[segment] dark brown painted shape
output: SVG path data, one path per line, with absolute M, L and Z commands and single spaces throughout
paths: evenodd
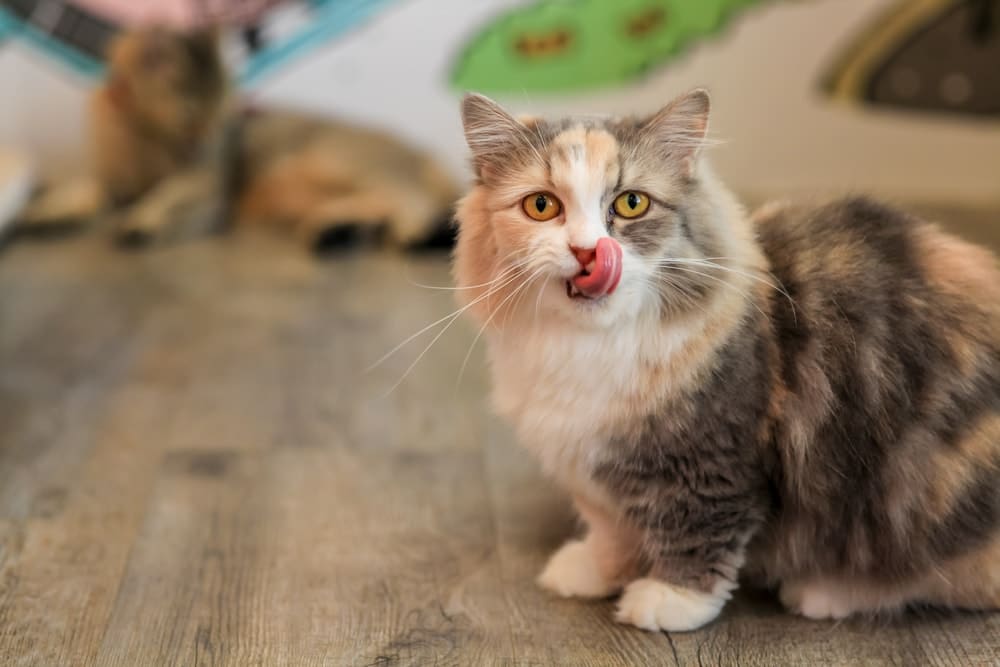
M 872 72 L 864 98 L 874 104 L 920 110 L 994 116 L 1000 115 L 1000 0 L 983 0 L 976 2 L 959 2 L 933 22 L 921 28 Z

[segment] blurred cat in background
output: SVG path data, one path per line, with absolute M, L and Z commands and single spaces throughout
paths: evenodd
M 317 249 L 363 237 L 379 237 L 401 247 L 451 242 L 450 212 L 458 191 L 446 171 L 427 155 L 381 132 L 292 112 L 266 109 L 243 112 L 231 93 L 216 34 L 208 31 L 185 34 L 149 27 L 121 35 L 110 46 L 107 77 L 91 100 L 90 135 L 94 171 L 102 199 L 114 209 L 117 235 L 122 241 L 137 244 L 193 235 L 220 228 L 230 222 L 279 228 Z M 28 219 L 45 219 L 46 206 L 62 195 L 57 187 L 28 211 Z
M 519 120 L 485 97 L 467 96 L 462 115 L 478 181 L 458 207 L 459 235 L 454 261 L 459 293 L 488 340 L 496 404 L 549 473 L 570 493 L 588 532 L 555 552 L 537 581 L 559 596 L 597 598 L 620 594 L 617 620 L 649 630 L 690 631 L 716 619 L 742 576 L 776 589 L 788 609 L 812 618 L 836 618 L 921 604 L 978 609 L 1000 609 L 1000 273 L 994 256 L 903 213 L 865 198 L 849 198 L 822 206 L 771 206 L 750 217 L 707 166 L 701 154 L 708 122 L 709 97 L 694 90 L 648 118 Z

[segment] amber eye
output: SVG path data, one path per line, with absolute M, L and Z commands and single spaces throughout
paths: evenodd
M 522 202 L 522 208 L 527 215 L 534 220 L 539 221 L 548 221 L 558 216 L 561 211 L 561 204 L 556 197 L 548 193 L 541 192 L 532 194 L 524 198 Z
M 638 192 L 629 191 L 623 193 L 616 198 L 613 205 L 614 210 L 617 215 L 627 219 L 636 218 L 642 215 L 648 210 L 650 203 L 649 196 Z

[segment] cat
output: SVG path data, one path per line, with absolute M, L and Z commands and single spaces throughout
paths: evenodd
M 555 551 L 537 582 L 560 597 L 602 598 L 620 594 L 616 620 L 648 630 L 691 631 L 716 619 L 740 580 L 773 589 L 790 611 L 816 619 L 901 610 L 914 603 L 983 610 L 1000 608 L 1000 271 L 992 254 L 888 206 L 857 195 L 819 206 L 768 205 L 750 216 L 711 171 L 704 156 L 710 104 L 706 91 L 694 89 L 647 118 L 563 119 L 515 118 L 490 99 L 470 93 L 461 108 L 476 180 L 456 210 L 459 233 L 452 266 L 463 308 L 485 332 L 496 404 L 549 475 L 570 493 L 587 533 Z
M 131 245 L 182 237 L 219 229 L 230 221 L 280 228 L 309 246 L 321 248 L 359 237 L 387 237 L 389 243 L 407 247 L 426 243 L 447 245 L 453 233 L 449 218 L 459 191 L 447 171 L 429 156 L 384 133 L 336 121 L 278 109 L 240 109 L 232 94 L 215 31 L 179 32 L 149 26 L 123 33 L 108 48 L 108 75 L 94 93 L 90 105 L 90 137 L 94 174 L 105 201 L 115 210 L 116 234 Z M 58 188 L 40 198 L 25 216 L 29 219 L 81 218 L 80 208 L 89 214 L 94 197 L 76 184 L 83 197 L 68 197 Z M 48 212 L 74 210 L 72 217 Z

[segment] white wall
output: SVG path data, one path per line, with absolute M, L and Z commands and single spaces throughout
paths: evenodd
M 735 188 L 761 196 L 864 189 L 895 198 L 942 202 L 1000 203 L 1000 122 L 982 123 L 881 112 L 834 103 L 817 92 L 818 76 L 856 29 L 893 0 L 802 0 L 774 3 L 750 10 L 722 35 L 701 42 L 679 60 L 655 72 L 649 79 L 627 88 L 552 98 L 523 95 L 504 100 L 517 110 L 552 113 L 576 111 L 627 113 L 653 110 L 678 91 L 697 85 L 709 85 L 714 97 L 713 136 L 725 142 L 711 151 L 718 170 Z M 258 100 L 298 106 L 396 130 L 414 142 L 440 153 L 457 172 L 464 173 L 464 152 L 457 109 L 458 94 L 446 84 L 456 51 L 493 14 L 518 2 L 506 0 L 400 0 L 363 27 L 264 79 L 252 93 Z M 80 102 L 63 77 L 45 74 L 8 46 L 0 51 L 0 90 L 17 90 L 17 100 L 0 110 L 0 140 L 38 147 L 46 158 L 63 158 L 69 146 L 78 147 Z
M 80 162 L 84 144 L 83 135 L 86 102 L 84 92 L 87 82 L 68 71 L 56 66 L 43 55 L 20 42 L 9 41 L 0 44 L 0 145 L 17 148 L 42 165 L 47 172 L 56 174 L 71 173 Z

